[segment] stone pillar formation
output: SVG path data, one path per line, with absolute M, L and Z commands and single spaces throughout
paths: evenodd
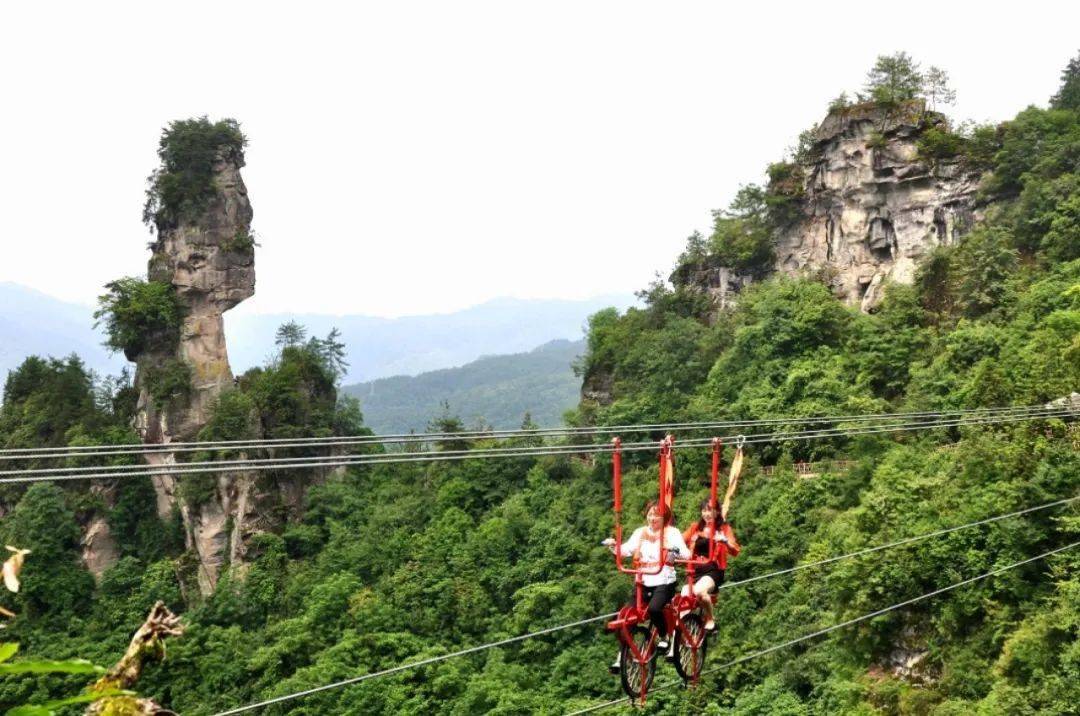
M 216 398 L 233 383 L 225 339 L 223 313 L 255 294 L 254 244 L 251 233 L 252 209 L 240 171 L 244 164 L 242 148 L 219 147 L 213 159 L 213 194 L 199 211 L 168 221 L 157 219 L 157 239 L 152 244 L 147 278 L 172 285 L 183 309 L 183 321 L 176 347 L 149 349 L 136 356 L 137 368 L 135 381 L 140 393 L 135 425 L 146 444 L 165 444 L 195 440 L 210 416 Z M 167 519 L 175 508 L 181 509 L 188 548 L 197 553 L 199 588 L 205 594 L 213 589 L 227 549 L 226 518 L 232 508 L 227 498 L 196 507 L 188 506 L 177 494 L 177 478 L 164 474 L 153 477 L 159 515 Z M 146 379 L 153 371 L 178 360 L 187 365 L 192 378 L 189 392 L 171 397 L 166 405 L 155 404 Z M 156 453 L 146 458 L 151 465 L 175 464 L 176 454 Z

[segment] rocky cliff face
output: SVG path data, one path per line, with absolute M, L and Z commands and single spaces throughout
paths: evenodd
M 945 116 L 927 111 L 920 100 L 889 112 L 871 103 L 852 106 L 829 113 L 815 129 L 805 159 L 787 168 L 781 181 L 771 184 L 766 199 L 784 198 L 792 208 L 779 230 L 770 218 L 774 263 L 743 271 L 721 265 L 719 260 L 704 253 L 687 261 L 685 253 L 670 279 L 675 286 L 705 292 L 711 300 L 710 321 L 737 302 L 738 294 L 751 283 L 777 273 L 792 275 L 811 274 L 829 282 L 838 296 L 868 312 L 880 302 L 887 282 L 912 283 L 919 260 L 937 246 L 954 244 L 981 217 L 974 198 L 981 176 L 958 159 L 929 161 L 919 157 L 918 141 L 930 128 L 945 128 Z M 613 401 L 613 377 L 601 367 L 584 376 L 581 394 L 582 405 L 607 405 Z
M 792 199 L 794 216 L 774 236 L 775 263 L 761 271 L 740 271 L 707 263 L 681 266 L 672 277 L 673 282 L 707 291 L 717 311 L 733 305 L 742 288 L 768 274 L 781 273 L 796 275 L 812 273 L 829 281 L 840 298 L 869 312 L 880 302 L 886 282 L 911 283 L 919 260 L 936 246 L 953 244 L 979 219 L 974 197 L 981 177 L 958 159 L 930 162 L 919 157 L 918 140 L 926 130 L 946 124 L 943 115 L 926 111 L 921 103 L 912 103 L 900 110 L 887 111 L 871 104 L 857 105 L 830 113 L 813 131 L 813 141 L 805 160 L 793 166 L 780 187 L 770 186 Z
M 924 112 L 921 107 L 890 113 L 876 107 L 860 105 L 829 114 L 816 129 L 811 162 L 804 165 L 805 179 L 801 218 L 778 237 L 775 270 L 793 274 L 809 270 L 827 270 L 838 293 L 850 303 L 869 310 L 880 301 L 884 282 L 911 283 L 918 260 L 937 245 L 953 244 L 975 221 L 974 197 L 979 177 L 957 160 L 929 163 L 918 158 L 917 141 L 926 128 L 945 122 L 941 115 Z
M 153 245 L 148 272 L 150 280 L 171 283 L 183 308 L 183 321 L 175 347 L 144 351 L 136 357 L 139 398 L 136 427 L 146 443 L 165 444 L 194 440 L 208 419 L 217 396 L 233 384 L 224 332 L 223 313 L 255 293 L 254 247 L 250 228 L 253 212 L 240 171 L 243 164 L 242 153 L 222 150 L 215 159 L 213 170 L 214 197 L 194 219 L 158 226 L 158 239 Z M 253 475 L 221 475 L 216 481 L 214 498 L 192 507 L 178 497 L 176 477 L 163 474 L 154 478 L 159 514 L 167 518 L 175 507 L 181 509 L 188 547 L 196 553 L 199 587 L 204 594 L 214 589 L 222 564 L 239 556 L 241 545 L 236 537 L 251 520 Z M 190 387 L 161 400 L 150 385 L 158 373 L 183 366 L 190 372 Z M 148 461 L 155 465 L 176 463 L 175 453 L 150 454 Z M 233 536 L 227 528 L 230 520 L 234 521 Z

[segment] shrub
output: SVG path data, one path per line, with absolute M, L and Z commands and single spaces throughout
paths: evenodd
M 740 271 L 764 269 L 771 262 L 773 254 L 771 235 L 767 228 L 760 222 L 750 219 L 716 216 L 714 224 L 714 230 L 710 240 L 711 255 L 718 264 Z
M 1064 110 L 1046 110 L 1030 106 L 1013 119 L 1004 123 L 998 131 L 1000 147 L 994 156 L 994 168 L 986 188 L 986 193 L 1008 196 L 1019 194 L 1032 179 L 1050 179 L 1078 169 L 1078 155 L 1075 148 L 1080 142 L 1080 113 Z
M 764 202 L 767 220 L 772 229 L 781 229 L 794 223 L 801 217 L 800 204 L 805 192 L 804 187 L 805 175 L 802 165 L 792 162 L 771 163 L 767 170 L 769 181 L 764 197 Z M 802 151 L 804 157 L 809 158 L 810 149 Z
M 249 253 L 253 251 L 254 247 L 258 246 L 253 233 L 246 229 L 240 228 L 233 237 L 222 244 L 222 248 L 227 252 L 242 253 Z
M 213 474 L 187 474 L 180 477 L 179 481 L 178 492 L 180 496 L 189 507 L 196 508 L 209 502 L 217 495 L 217 477 Z
M 1001 304 L 1008 287 L 1006 279 L 1016 270 L 1017 252 L 1012 248 L 1013 238 L 1008 230 L 1000 227 L 980 228 L 969 234 L 959 246 L 956 254 L 959 302 L 967 315 L 973 317 L 983 315 Z
M 966 142 L 962 136 L 950 131 L 946 127 L 932 126 L 924 130 L 917 141 L 918 158 L 932 164 L 942 160 L 951 159 L 961 154 L 964 150 Z
M 173 399 L 189 396 L 192 387 L 190 366 L 182 359 L 170 359 L 159 365 L 154 365 L 147 367 L 144 379 L 147 388 L 156 408 L 162 411 Z
M 31 618 L 54 617 L 61 623 L 68 623 L 74 615 L 84 610 L 90 601 L 93 588 L 93 579 L 79 564 L 81 533 L 73 511 L 68 505 L 63 491 L 53 484 L 39 483 L 29 487 L 11 513 L 5 517 L 0 532 L 4 544 L 15 544 L 32 549 L 34 567 L 33 578 L 25 579 L 15 602 L 17 612 Z
M 1040 252 L 1052 261 L 1067 261 L 1080 256 L 1080 173 L 1069 173 L 1053 179 L 1045 180 L 1029 174 L 1017 205 L 1015 228 L 1016 247 L 1029 254 Z
M 991 169 L 994 165 L 994 156 L 1001 147 L 1000 125 L 988 124 L 974 126 L 965 133 L 966 139 L 963 145 L 963 158 L 971 167 L 984 171 Z
M 253 400 L 241 390 L 227 390 L 218 397 L 214 405 L 210 419 L 198 434 L 198 440 L 211 442 L 224 441 L 247 440 L 258 438 L 257 408 Z
M 143 215 L 144 223 L 155 226 L 160 231 L 186 220 L 193 220 L 209 204 L 216 192 L 214 181 L 214 166 L 219 157 L 228 157 L 242 165 L 246 140 L 236 120 L 226 119 L 213 123 L 204 117 L 171 122 L 163 132 L 159 142 L 158 155 L 162 165 L 149 176 Z
M 128 360 L 133 360 L 147 348 L 171 348 L 176 345 L 183 316 L 182 308 L 173 286 L 165 282 L 147 281 L 128 276 L 106 284 L 107 292 L 98 298 L 99 309 L 95 311 L 95 327 L 104 323 L 107 337 L 104 345 L 115 351 L 123 351 Z
M 844 111 L 853 105 L 846 92 L 841 92 L 841 94 L 832 100 L 828 106 L 828 111 L 830 114 Z
M 107 514 L 107 521 L 121 554 L 136 556 L 142 559 L 161 559 L 170 549 L 175 550 L 177 545 L 169 541 L 166 526 L 158 516 L 154 485 L 148 480 L 119 480 L 116 485 L 115 502 Z

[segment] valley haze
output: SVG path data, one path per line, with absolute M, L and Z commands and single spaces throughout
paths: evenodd
M 309 335 L 324 336 L 334 327 L 340 329 L 350 365 L 344 383 L 355 383 L 397 376 L 407 376 L 464 365 L 485 356 L 528 352 L 555 339 L 579 340 L 589 315 L 610 306 L 623 310 L 637 301 L 631 294 L 612 294 L 581 300 L 497 298 L 457 312 L 389 318 L 359 315 L 225 313 L 230 362 L 237 374 L 265 363 L 274 350 L 274 334 L 279 325 L 293 319 L 306 327 Z M 4 281 L 0 285 L 0 378 L 5 376 L 29 355 L 63 357 L 76 352 L 88 367 L 102 375 L 115 374 L 129 365 L 121 354 L 112 354 L 102 345 L 103 334 L 94 328 L 93 307 L 61 300 L 31 288 Z

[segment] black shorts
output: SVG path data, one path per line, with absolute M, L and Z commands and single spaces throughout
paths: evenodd
M 710 593 L 715 594 L 718 590 L 720 585 L 724 584 L 725 574 L 725 570 L 721 569 L 713 564 L 699 572 L 695 572 L 695 583 L 705 577 L 711 578 L 714 586 L 710 589 Z
M 651 587 L 643 586 L 642 591 L 642 598 L 644 603 L 655 609 L 661 609 L 669 603 L 673 598 L 676 592 L 676 583 L 672 582 L 665 584 L 658 585 Z M 631 592 L 627 606 L 632 607 L 636 606 L 636 586 Z

